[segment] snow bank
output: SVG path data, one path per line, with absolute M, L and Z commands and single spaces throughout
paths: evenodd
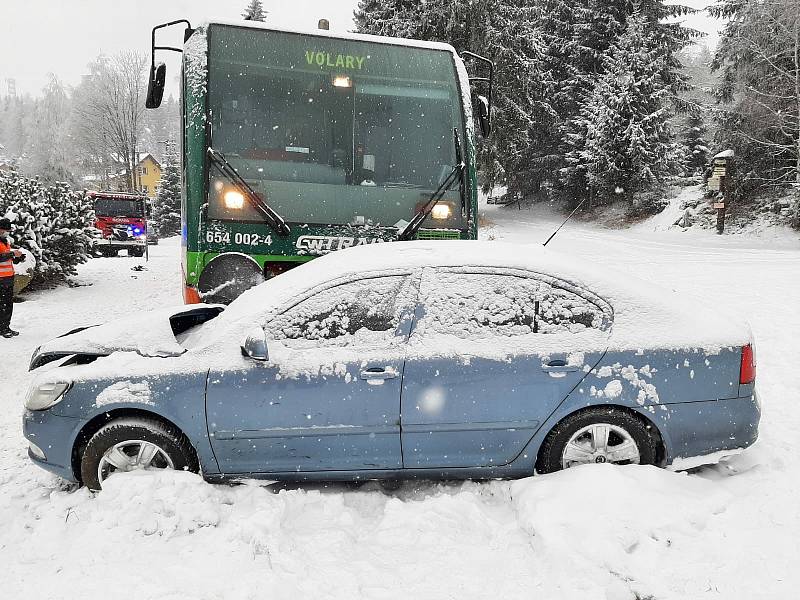
M 124 584 L 127 597 L 170 598 L 250 598 L 253 589 L 268 591 L 271 597 L 394 598 L 399 591 L 417 598 L 440 598 L 443 591 L 459 598 L 486 598 L 488 581 L 494 596 L 512 598 L 672 599 L 699 598 L 713 576 L 723 598 L 739 597 L 725 583 L 725 575 L 736 573 L 740 549 L 722 544 L 711 554 L 704 550 L 710 536 L 717 537 L 727 529 L 730 494 L 711 481 L 643 466 L 588 465 L 551 475 L 510 482 L 446 484 L 406 482 L 396 493 L 386 494 L 373 483 L 358 489 L 341 485 L 299 487 L 250 483 L 233 487 L 205 484 L 199 476 L 181 472 L 136 472 L 111 476 L 101 493 L 55 491 L 36 500 L 3 534 L 22 554 L 17 571 L 21 581 L 35 573 L 36 556 L 49 556 L 50 568 L 60 574 L 25 592 L 26 599 L 45 598 L 56 590 L 67 590 L 83 577 L 83 569 L 64 552 L 63 539 L 70 539 L 70 553 L 102 558 L 103 575 L 81 585 L 71 597 L 104 598 L 109 580 Z M 152 560 L 153 549 L 173 555 L 172 561 Z M 14 579 L 8 593 L 20 590 Z M 147 571 L 148 577 L 130 576 Z

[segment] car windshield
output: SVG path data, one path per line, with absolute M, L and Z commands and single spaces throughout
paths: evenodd
M 209 103 L 214 148 L 220 151 L 239 173 L 285 220 L 296 223 L 393 225 L 402 219 L 408 220 L 451 171 L 456 160 L 452 129 L 464 132 L 463 113 L 453 57 L 448 51 L 381 44 L 217 25 L 211 30 L 209 46 Z M 230 211 L 220 202 L 210 203 L 211 218 L 256 221 L 259 217 L 245 210 Z M 453 211 L 455 220 L 462 216 L 457 184 L 443 198 L 460 208 Z
M 141 217 L 144 212 L 143 205 L 141 201 L 130 199 L 96 198 L 94 205 L 95 212 L 97 216 L 108 216 L 115 217 L 128 216 Z

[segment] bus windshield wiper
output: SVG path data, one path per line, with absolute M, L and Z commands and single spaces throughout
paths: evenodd
M 463 195 L 463 175 L 466 166 L 462 157 L 460 139 L 458 134 L 458 130 L 454 127 L 453 132 L 457 163 L 445 179 L 433 193 L 423 207 L 413 216 L 411 220 L 398 234 L 398 240 L 408 240 L 412 238 L 420 228 L 422 224 L 436 205 L 455 182 L 458 181 L 463 205 L 464 200 Z
M 247 199 L 250 204 L 262 217 L 266 223 L 281 235 L 288 235 L 291 231 L 285 220 L 268 205 L 264 200 L 259 197 L 257 193 L 239 174 L 220 152 L 208 146 L 208 155 L 211 160 L 224 176 L 229 179 L 243 196 Z

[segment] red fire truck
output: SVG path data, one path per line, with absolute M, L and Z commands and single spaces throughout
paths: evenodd
M 94 250 L 104 256 L 116 256 L 120 249 L 127 250 L 129 256 L 141 257 L 145 254 L 147 239 L 147 197 L 139 195 L 99 191 L 86 194 L 93 200 L 96 217 L 95 226 L 101 233 L 100 237 L 95 240 Z

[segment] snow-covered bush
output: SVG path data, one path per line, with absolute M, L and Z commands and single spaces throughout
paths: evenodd
M 65 182 L 46 187 L 37 180 L 22 176 L 15 171 L 0 171 L 0 215 L 9 218 L 12 223 L 11 237 L 15 246 L 27 249 L 34 255 L 37 264 L 33 274 L 34 283 L 58 282 L 76 273 L 76 267 L 90 259 L 90 247 L 95 234 L 93 205 L 84 193 L 72 191 Z

